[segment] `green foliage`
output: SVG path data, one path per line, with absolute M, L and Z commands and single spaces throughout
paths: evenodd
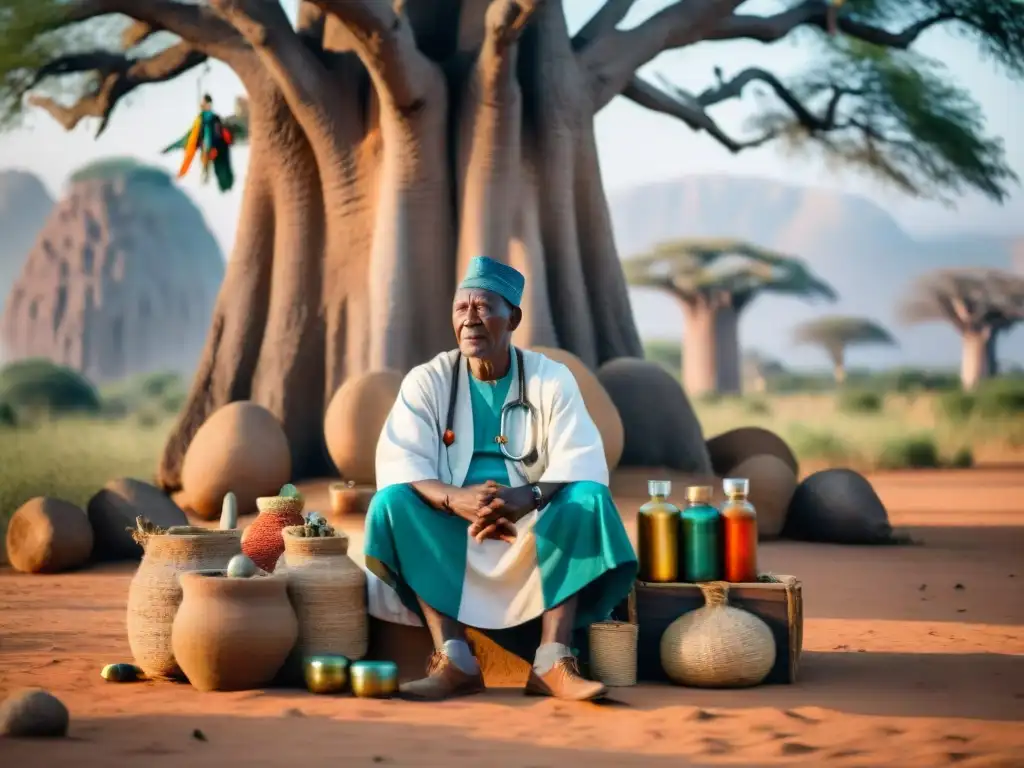
M 668 371 L 673 377 L 679 379 L 682 365 L 682 348 L 680 342 L 665 340 L 649 340 L 644 342 L 644 358 L 660 365 Z
M 848 463 L 855 455 L 855 451 L 842 438 L 827 430 L 799 425 L 792 425 L 790 432 L 791 437 L 790 446 L 800 460 L 820 460 L 838 466 Z
M 685 301 L 691 301 L 714 294 L 729 294 L 734 309 L 739 310 L 762 291 L 811 298 L 837 299 L 837 295 L 833 288 L 814 274 L 802 259 L 773 252 L 760 246 L 729 238 L 691 238 L 674 240 L 659 244 L 649 253 L 629 258 L 622 263 L 629 284 L 663 290 Z
M 1024 380 L 1011 378 L 986 381 L 974 392 L 953 391 L 945 393 L 936 401 L 936 407 L 940 415 L 954 424 L 961 424 L 973 418 L 990 419 L 1019 419 L 1024 413 Z
M 93 385 L 75 371 L 43 359 L 33 359 L 10 364 L 0 371 L 0 402 L 7 404 L 15 413 L 20 421 L 22 414 L 55 416 L 73 413 L 98 413 L 101 407 L 99 395 Z
M 934 437 L 928 434 L 921 434 L 907 437 L 894 438 L 886 442 L 877 461 L 877 466 L 883 469 L 934 468 L 941 466 L 938 448 Z
M 840 411 L 856 414 L 870 414 L 882 412 L 884 404 L 884 399 L 879 393 L 867 391 L 844 391 L 839 395 L 837 404 Z
M 0 427 L 13 427 L 17 425 L 17 415 L 13 407 L 8 402 L 0 402 Z
M 818 148 L 833 162 L 863 170 L 911 195 L 951 199 L 971 188 L 995 200 L 1003 201 L 1018 178 L 1007 162 L 1003 141 L 986 134 L 984 116 L 969 90 L 956 85 L 943 64 L 912 51 L 883 47 L 842 34 L 823 39 L 811 70 L 787 85 L 800 102 L 814 106 L 816 114 L 825 115 L 835 94 L 843 94 L 835 104 L 831 130 L 810 130 L 782 103 L 756 116 L 751 122 L 760 131 L 780 136 L 792 150 Z M 1024 10 L 1019 0 L 848 0 L 843 7 L 843 17 L 892 30 L 904 29 L 916 21 L 938 17 L 948 22 L 943 26 L 974 38 L 984 56 L 997 60 L 1014 76 L 1024 75 Z
M 76 171 L 71 175 L 69 181 L 73 183 L 97 180 L 106 180 L 123 178 L 134 183 L 150 183 L 158 186 L 169 187 L 173 185 L 170 175 L 162 169 L 142 162 L 134 158 L 128 157 L 112 157 L 97 160 L 87 164 Z
M 112 417 L 120 417 L 134 414 L 140 424 L 151 425 L 162 420 L 165 416 L 177 414 L 183 406 L 187 393 L 187 382 L 176 372 L 158 372 L 131 377 L 105 387 L 102 392 L 103 412 Z
M 955 451 L 950 460 L 950 466 L 953 468 L 965 469 L 970 468 L 974 465 L 974 458 L 972 449 L 968 446 L 962 446 Z
M 747 413 L 754 416 L 767 416 L 771 415 L 772 411 L 770 404 L 763 398 L 746 398 L 744 401 L 744 407 Z
M 845 349 L 850 346 L 859 345 L 895 345 L 896 341 L 884 327 L 869 318 L 832 315 L 828 315 L 808 321 L 798 326 L 794 331 L 794 341 L 799 344 L 809 344 L 823 348 L 837 365 L 842 363 Z

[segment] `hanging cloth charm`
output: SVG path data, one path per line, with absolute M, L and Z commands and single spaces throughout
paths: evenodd
M 838 32 L 838 14 L 844 0 L 826 0 L 827 6 L 826 12 L 827 18 L 827 31 L 830 36 L 835 36 Z

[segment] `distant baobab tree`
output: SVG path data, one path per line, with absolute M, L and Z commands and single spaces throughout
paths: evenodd
M 999 335 L 1024 319 L 1024 277 L 1003 270 L 965 268 L 939 270 L 925 274 L 915 284 L 900 308 L 902 319 L 909 323 L 944 322 L 952 324 L 962 337 L 961 383 L 964 390 L 973 390 L 981 381 L 998 373 L 996 348 Z
M 624 266 L 627 279 L 634 286 L 659 289 L 676 298 L 683 308 L 685 353 L 682 366 L 682 383 L 689 394 L 698 395 L 712 392 L 734 394 L 741 392 L 741 371 L 738 323 L 740 314 L 759 295 L 766 292 L 786 294 L 808 299 L 819 297 L 835 301 L 836 291 L 812 273 L 802 260 L 773 252 L 759 246 L 732 239 L 684 239 L 659 244 L 652 252 L 626 260 Z
M 846 349 L 851 346 L 878 345 L 895 345 L 896 341 L 887 329 L 869 318 L 831 315 L 817 318 L 799 325 L 794 331 L 794 341 L 799 344 L 806 344 L 816 346 L 824 350 L 828 355 L 832 364 L 834 377 L 837 384 L 843 384 L 846 378 L 845 357 Z

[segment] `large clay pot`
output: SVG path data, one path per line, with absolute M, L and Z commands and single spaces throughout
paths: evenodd
M 375 485 L 375 447 L 388 415 L 396 400 L 404 378 L 402 373 L 394 370 L 377 370 L 358 376 L 350 376 L 331 398 L 324 416 L 324 435 L 327 451 L 343 479 L 362 485 Z
M 282 538 L 282 531 L 285 527 L 303 525 L 302 511 L 305 503 L 301 498 L 285 496 L 259 497 L 256 502 L 260 513 L 251 525 L 247 527 L 242 543 L 242 551 L 262 569 L 272 573 L 278 560 L 284 552 L 284 542 Z
M 366 603 L 366 575 L 347 555 L 349 538 L 343 533 L 327 537 L 309 537 L 294 535 L 302 528 L 285 528 L 283 536 L 285 551 L 283 566 L 287 569 L 288 593 L 299 623 L 299 638 L 296 650 L 304 657 L 315 655 L 341 655 L 353 660 L 362 659 L 367 652 L 368 636 L 368 623 Z
M 173 622 L 182 597 L 179 575 L 188 571 L 225 569 L 230 559 L 240 552 L 240 532 L 211 530 L 195 528 L 188 534 L 160 534 L 147 537 L 143 545 L 144 555 L 129 587 L 127 610 L 128 641 L 136 664 L 148 677 L 163 678 L 180 677 L 181 671 L 175 660 L 171 639 Z
M 260 689 L 272 681 L 289 655 L 298 635 L 298 625 L 286 591 L 287 578 L 280 575 L 257 576 L 250 578 L 228 578 L 223 571 L 184 572 L 180 579 L 184 597 L 174 621 L 172 639 L 174 654 L 190 683 L 201 692 Z

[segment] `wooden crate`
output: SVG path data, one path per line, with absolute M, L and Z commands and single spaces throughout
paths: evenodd
M 729 604 L 748 611 L 765 621 L 774 635 L 777 649 L 776 661 L 765 682 L 788 684 L 796 681 L 802 647 L 803 625 L 802 584 L 793 576 L 779 576 L 780 583 L 750 583 L 729 585 Z M 660 640 L 667 627 L 681 615 L 703 606 L 705 602 L 700 587 L 691 583 L 657 584 L 637 581 L 629 603 L 629 620 L 639 623 L 638 658 L 638 678 L 642 681 L 668 681 L 660 662 Z

